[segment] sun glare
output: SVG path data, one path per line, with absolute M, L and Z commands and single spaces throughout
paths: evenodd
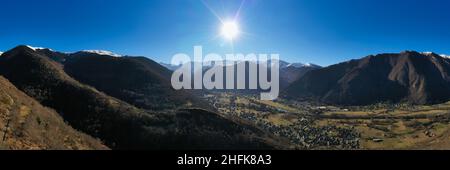
M 231 40 L 236 39 L 240 32 L 238 23 L 237 23 L 234 21 L 227 21 L 222 24 L 221 33 L 224 38 L 228 40 Z

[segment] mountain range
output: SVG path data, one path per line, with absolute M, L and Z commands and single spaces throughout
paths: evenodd
M 321 68 L 321 66 L 315 64 L 309 63 L 304 64 L 302 63 L 291 63 L 281 60 L 279 60 L 279 68 L 282 69 L 289 67 L 299 68 L 308 67 L 317 68 Z M 168 69 L 173 71 L 181 67 L 183 65 L 177 65 L 169 64 L 162 62 L 158 63 Z M 243 61 L 230 61 L 224 60 L 226 61 L 222 61 L 225 66 L 230 65 L 227 63 L 232 63 L 237 64 Z M 206 65 L 206 62 L 202 63 L 203 62 L 197 62 L 203 65 Z M 190 64 L 196 63 L 194 62 L 190 62 Z M 208 68 L 207 66 L 206 68 Z
M 71 53 L 60 52 L 49 49 L 21 45 L 0 54 L 0 116 L 1 138 L 0 149 L 158 149 L 282 149 L 287 147 L 285 139 L 268 133 L 241 119 L 223 116 L 203 98 L 202 93 L 184 90 L 178 91 L 172 88 L 170 82 L 171 72 L 178 66 L 160 64 L 146 57 L 118 55 L 108 51 L 94 50 L 87 50 Z M 373 55 L 325 67 L 312 64 L 291 63 L 280 61 L 280 82 L 283 98 L 294 101 L 312 101 L 335 105 L 368 105 L 382 102 L 420 104 L 432 104 L 450 101 L 450 57 L 428 52 L 405 51 L 400 53 L 390 53 Z
M 400 53 L 395 53 L 372 55 L 366 57 L 337 64 L 321 69 L 311 71 L 307 73 L 302 77 L 294 82 L 284 91 L 284 95 L 292 99 L 313 99 L 318 101 L 332 104 L 347 105 L 366 105 L 381 102 L 388 102 L 395 103 L 402 102 L 414 104 L 429 104 L 445 102 L 450 100 L 450 59 L 444 56 L 433 53 L 421 53 L 413 51 L 405 51 Z
M 284 89 L 285 88 L 294 81 L 298 79 L 303 76 L 306 72 L 322 68 L 321 66 L 314 64 L 309 63 L 305 64 L 301 63 L 291 63 L 281 60 L 279 60 L 280 84 L 280 89 Z M 230 62 L 226 61 L 223 61 L 223 64 L 224 70 L 228 67 L 232 66 L 235 67 L 243 62 L 245 62 L 247 69 L 249 65 L 255 62 L 245 61 L 234 61 Z M 183 65 L 175 65 L 163 63 L 159 63 L 163 66 L 170 70 L 174 71 L 182 66 Z M 206 70 L 212 66 L 204 66 L 203 69 Z M 245 75 L 248 76 L 249 74 L 248 68 L 245 72 Z M 267 64 L 266 62 L 262 62 L 255 65 L 262 64 L 268 65 Z M 190 62 L 191 66 L 193 67 L 195 62 Z M 207 65 L 204 63 L 200 63 L 198 64 Z M 224 71 L 224 77 L 226 76 Z M 229 63 L 234 63 L 230 65 Z M 248 80 L 245 81 L 248 82 Z
M 28 46 L 19 46 L 2 54 L 0 58 L 0 74 L 9 80 L 15 87 L 34 99 L 39 103 L 56 111 L 60 117 L 72 127 L 95 138 L 100 139 L 104 145 L 112 149 L 271 149 L 280 147 L 272 136 L 242 121 L 223 117 L 206 108 L 188 105 L 184 107 L 169 95 L 166 87 L 170 87 L 162 76 L 168 73 L 165 68 L 148 59 L 137 57 L 120 58 L 91 52 L 80 52 L 68 54 L 41 48 L 32 48 Z M 152 107 L 156 105 L 147 105 L 128 97 L 127 92 L 147 96 L 153 97 L 152 93 L 158 93 L 154 96 L 170 96 L 165 100 L 156 101 L 162 105 L 180 106 L 171 110 L 169 108 L 161 109 Z M 97 69 L 94 75 L 104 82 L 93 81 L 82 68 L 100 68 L 111 71 L 115 74 Z M 136 74 L 134 75 L 119 73 L 124 70 L 113 70 L 120 67 L 122 63 L 129 68 L 121 68 Z M 69 138 L 75 138 L 69 133 L 63 133 Z M 130 84 L 121 85 L 121 81 Z M 110 87 L 101 86 L 110 83 Z M 127 85 L 131 86 L 123 89 Z M 121 94 L 121 90 L 126 92 Z M 89 85 L 81 82 L 87 82 Z M 49 126 L 54 127 L 51 123 Z

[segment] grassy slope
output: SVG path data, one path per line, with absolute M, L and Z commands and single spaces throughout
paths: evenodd
M 363 109 L 351 111 L 330 112 L 324 113 L 318 124 L 323 125 L 333 124 L 343 126 L 354 126 L 362 135 L 362 147 L 366 149 L 450 149 L 450 126 L 449 122 L 450 112 L 450 103 L 442 103 L 444 104 L 417 106 L 413 109 L 397 108 L 390 111 L 385 111 L 388 109 L 381 109 L 378 111 L 370 111 Z M 375 141 L 380 139 L 383 141 Z
M 48 108 L 43 107 L 36 101 L 18 90 L 7 80 L 0 76 L 0 129 L 1 127 L 0 149 L 108 149 L 100 141 L 92 138 L 71 128 L 69 125 L 65 124 L 63 119 L 54 111 Z

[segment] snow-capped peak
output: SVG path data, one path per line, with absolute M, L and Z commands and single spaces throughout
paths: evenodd
M 433 58 L 438 55 L 433 52 L 421 52 L 420 54 L 424 55 L 429 57 L 433 57 Z M 439 55 L 438 56 L 439 56 Z
M 292 63 L 290 64 L 286 67 L 291 67 L 291 66 L 296 68 L 309 67 L 318 67 L 320 66 L 310 63 L 304 63 L 306 64 L 300 63 Z
M 423 52 L 420 54 L 429 55 L 435 54 L 436 53 L 430 52 Z M 443 57 L 444 58 L 450 58 L 450 56 L 445 54 L 440 54 L 439 56 Z
M 298 68 L 306 66 L 306 64 L 300 63 L 291 63 L 286 66 L 287 67 L 294 67 Z
M 0 55 L 4 54 L 2 53 L 4 52 L 0 51 Z
M 102 55 L 106 55 L 116 57 L 121 57 L 121 55 L 116 54 L 110 51 L 102 50 L 84 50 L 80 52 L 82 52 L 96 54 Z M 35 51 L 40 50 L 46 50 L 55 51 L 53 50 L 48 48 L 40 47 L 35 47 L 28 45 L 25 46 Z M 69 54 L 75 54 L 72 52 L 64 52 L 62 53 Z
M 27 47 L 36 51 L 37 50 L 42 50 L 47 49 L 51 51 L 54 51 L 52 49 L 41 47 L 35 47 L 28 45 L 26 45 Z
M 116 54 L 110 51 L 100 50 L 83 50 L 82 52 L 92 53 L 102 55 L 106 55 L 116 57 L 120 57 L 123 55 Z
M 444 58 L 450 58 L 450 56 L 445 54 L 441 54 L 440 56 Z

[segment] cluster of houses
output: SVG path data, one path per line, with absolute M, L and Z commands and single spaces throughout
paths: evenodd
M 295 148 L 302 149 L 328 148 L 345 149 L 358 149 L 360 145 L 359 144 L 360 134 L 353 129 L 342 128 L 335 126 L 314 126 L 313 118 L 298 114 L 298 120 L 289 125 L 282 126 L 274 124 L 266 119 L 268 115 L 276 113 L 283 113 L 290 114 L 286 111 L 278 108 L 270 107 L 266 105 L 251 103 L 243 105 L 236 102 L 236 98 L 232 96 L 222 96 L 220 95 L 210 95 L 207 97 L 208 101 L 216 107 L 219 111 L 230 116 L 234 116 L 253 123 L 260 128 L 268 132 L 278 136 L 283 137 L 291 141 Z M 309 111 L 313 110 L 322 111 L 342 110 L 339 107 L 319 106 L 315 108 L 308 107 Z M 228 102 L 222 102 L 224 97 L 226 97 Z

